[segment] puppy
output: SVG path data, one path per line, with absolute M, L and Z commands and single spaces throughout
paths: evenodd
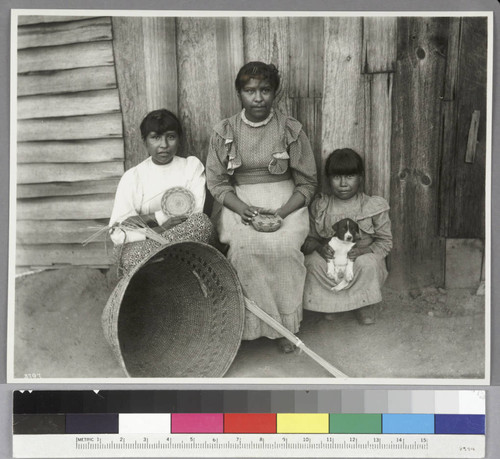
M 327 262 L 327 276 L 335 281 L 336 285 L 331 289 L 334 291 L 340 291 L 347 287 L 353 278 L 353 261 L 348 259 L 347 254 L 356 243 L 356 241 L 359 237 L 359 227 L 357 223 L 351 219 L 347 218 L 339 221 L 333 226 L 335 236 L 329 241 L 329 245 L 334 251 L 334 258 Z

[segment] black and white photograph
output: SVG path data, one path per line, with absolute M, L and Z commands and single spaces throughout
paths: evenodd
M 491 196 L 492 12 L 397 13 L 63 10 L 13 10 L 11 45 L 11 119 L 8 350 L 7 382 L 174 382 L 352 384 L 488 384 L 490 380 Z

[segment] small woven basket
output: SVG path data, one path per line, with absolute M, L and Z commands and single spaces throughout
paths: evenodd
M 245 310 L 243 294 L 235 271 L 223 255 L 211 246 L 197 242 L 178 242 L 162 247 L 138 265 L 118 283 L 103 311 L 102 324 L 106 338 L 127 375 L 134 377 L 222 377 L 230 366 L 238 350 L 242 336 Z
M 252 225 L 257 231 L 264 232 L 272 232 L 277 231 L 281 227 L 282 223 L 282 219 L 278 215 L 271 213 L 259 212 L 252 220 Z

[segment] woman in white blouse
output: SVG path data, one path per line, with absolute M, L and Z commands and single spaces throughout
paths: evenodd
M 206 183 L 204 167 L 198 158 L 192 155 L 185 158 L 177 156 L 182 136 L 182 129 L 178 118 L 171 112 L 165 109 L 151 111 L 140 124 L 141 135 L 149 157 L 138 165 L 126 171 L 119 183 L 109 224 L 111 228 L 110 235 L 119 255 L 120 266 L 125 273 L 129 271 L 137 264 L 160 246 L 155 240 L 149 239 L 142 232 L 122 228 L 145 224 L 156 232 L 162 235 L 166 242 L 189 240 L 208 243 L 213 240 L 214 232 L 209 219 L 203 212 L 206 190 Z M 193 213 L 189 216 L 167 216 L 161 209 L 161 200 L 166 190 L 175 187 L 184 187 L 193 193 L 195 204 Z M 120 228 L 120 223 L 126 223 Z

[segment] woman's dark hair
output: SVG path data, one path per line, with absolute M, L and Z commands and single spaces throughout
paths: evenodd
M 235 80 L 235 89 L 239 92 L 250 79 L 268 80 L 275 91 L 279 90 L 280 80 L 279 72 L 275 65 L 271 64 L 266 64 L 259 61 L 254 61 L 246 64 L 240 69 Z
M 361 156 L 353 150 L 348 148 L 334 150 L 328 157 L 325 166 L 325 172 L 328 177 L 335 175 L 364 175 L 364 165 Z
M 167 131 L 175 131 L 179 137 L 182 137 L 182 127 L 176 115 L 168 110 L 164 109 L 159 109 L 148 113 L 142 121 L 140 125 L 141 136 L 144 141 L 146 137 L 150 132 L 155 132 L 159 134 L 163 134 Z

